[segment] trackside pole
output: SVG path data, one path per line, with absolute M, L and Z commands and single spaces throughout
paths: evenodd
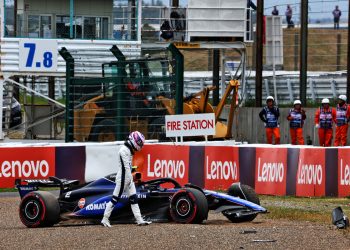
M 4 79 L 1 79 L 0 82 L 0 101 L 2 109 L 3 109 L 3 93 L 4 83 Z M 2 126 L 3 124 L 3 112 L 0 112 L 0 140 L 3 140 L 4 138 Z
M 316 128 L 314 125 L 314 129 L 312 130 L 314 130 L 313 137 L 313 145 L 316 146 Z

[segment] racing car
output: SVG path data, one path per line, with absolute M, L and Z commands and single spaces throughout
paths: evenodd
M 153 222 L 166 222 L 173 221 L 179 223 L 201 223 L 208 218 L 208 210 L 214 210 L 220 212 L 232 222 L 245 222 L 254 220 L 257 215 L 268 211 L 260 205 L 259 199 L 253 188 L 247 185 L 235 183 L 228 189 L 227 194 L 203 189 L 190 183 L 182 186 L 175 180 L 171 178 L 160 178 L 142 182 L 140 173 L 135 173 L 134 177 L 139 205 L 144 217 Z M 115 173 L 82 185 L 76 180 L 60 179 L 56 177 L 50 177 L 46 180 L 23 180 L 17 179 L 15 183 L 21 198 L 19 209 L 19 215 L 23 224 L 28 227 L 50 227 L 64 220 L 75 219 L 83 219 L 93 223 L 99 223 L 103 215 L 106 205 L 111 199 L 115 184 Z M 127 195 L 123 194 L 113 211 L 110 219 L 112 223 L 132 223 L 134 219 Z M 52 191 L 40 191 L 39 187 L 55 187 L 61 189 L 57 198 Z

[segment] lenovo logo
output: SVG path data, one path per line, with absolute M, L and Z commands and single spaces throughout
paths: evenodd
M 165 178 L 163 177 L 176 178 L 184 178 L 185 174 L 185 164 L 183 160 L 166 160 L 156 159 L 153 164 L 152 166 L 151 161 L 151 156 L 149 153 L 147 156 L 147 176 L 150 177 L 160 177 Z
M 350 185 L 350 169 L 349 165 L 346 164 L 344 167 L 343 163 L 343 159 L 341 159 L 340 162 L 340 185 Z
M 301 165 L 300 163 L 299 167 L 297 180 L 298 184 L 309 184 L 317 185 L 315 184 L 321 185 L 322 183 L 323 176 L 322 169 L 322 165 L 306 164 Z
M 207 179 L 220 180 L 237 180 L 238 178 L 238 170 L 236 162 L 228 161 L 223 161 L 225 162 L 219 161 L 211 161 L 209 165 L 209 156 L 207 156 L 206 161 L 206 173 Z
M 271 163 L 271 162 L 261 164 L 261 159 L 259 156 L 258 161 L 258 182 L 267 182 L 278 183 L 278 182 L 282 183 L 284 178 L 284 167 L 283 163 L 279 162 L 275 162 Z
M 20 161 L 3 161 L 0 168 L 0 177 L 44 177 L 48 176 L 49 172 L 49 165 L 47 161 L 45 160 L 39 160 L 33 161 L 26 160 L 22 162 Z

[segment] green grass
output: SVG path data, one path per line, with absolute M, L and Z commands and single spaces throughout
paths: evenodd
M 48 100 L 42 97 L 38 96 L 34 96 L 33 101 L 34 104 L 37 105 L 45 105 L 49 104 Z M 32 100 L 32 96 L 28 95 L 26 97 L 26 102 L 27 104 L 31 104 Z M 19 101 L 22 105 L 24 102 L 24 98 L 25 98 L 23 94 L 20 94 L 20 99 Z M 65 104 L 65 98 L 59 98 L 61 99 L 57 99 L 56 101 L 62 104 Z
M 322 211 L 310 211 L 302 209 L 290 208 L 284 208 L 278 207 L 268 206 L 265 208 L 267 208 L 269 212 L 266 216 L 267 218 L 274 219 L 284 219 L 296 221 L 305 221 L 318 222 L 327 223 L 327 224 L 331 223 L 331 213 L 326 212 Z
M 3 192 L 17 192 L 17 189 L 13 188 L 0 188 L 0 193 Z
M 339 206 L 341 207 L 346 215 L 350 216 L 350 198 L 332 198 L 328 197 L 316 198 L 312 198 L 292 197 L 288 196 L 284 197 L 266 196 L 260 196 L 261 205 L 268 209 L 269 213 L 263 216 L 272 219 L 281 219 L 301 221 L 308 221 L 331 225 L 331 214 L 333 209 Z

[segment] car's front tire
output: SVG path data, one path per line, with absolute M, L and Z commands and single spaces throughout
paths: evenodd
M 254 203 L 258 205 L 260 205 L 260 201 L 258 196 L 253 188 L 249 186 L 248 185 L 235 183 L 236 184 L 231 185 L 227 191 L 227 194 L 231 196 L 239 197 L 239 198 L 247 200 Z M 223 215 L 227 217 L 231 222 L 237 223 L 244 222 L 248 222 L 253 220 L 256 218 L 257 214 L 243 215 L 244 216 L 237 217 L 235 213 L 231 214 L 227 214 L 223 211 Z
M 184 188 L 175 193 L 172 198 L 170 204 L 170 214 L 173 221 L 180 223 L 193 224 L 198 223 L 202 223 L 208 216 L 208 203 L 206 198 L 204 194 L 200 191 L 196 189 L 190 188 Z
M 36 192 L 31 192 L 24 196 L 20 203 L 19 212 L 20 218 L 23 224 L 28 227 L 32 228 L 39 227 L 48 227 L 53 225 L 59 222 L 60 218 L 60 207 L 57 198 L 52 194 L 48 192 L 40 191 L 34 191 Z

